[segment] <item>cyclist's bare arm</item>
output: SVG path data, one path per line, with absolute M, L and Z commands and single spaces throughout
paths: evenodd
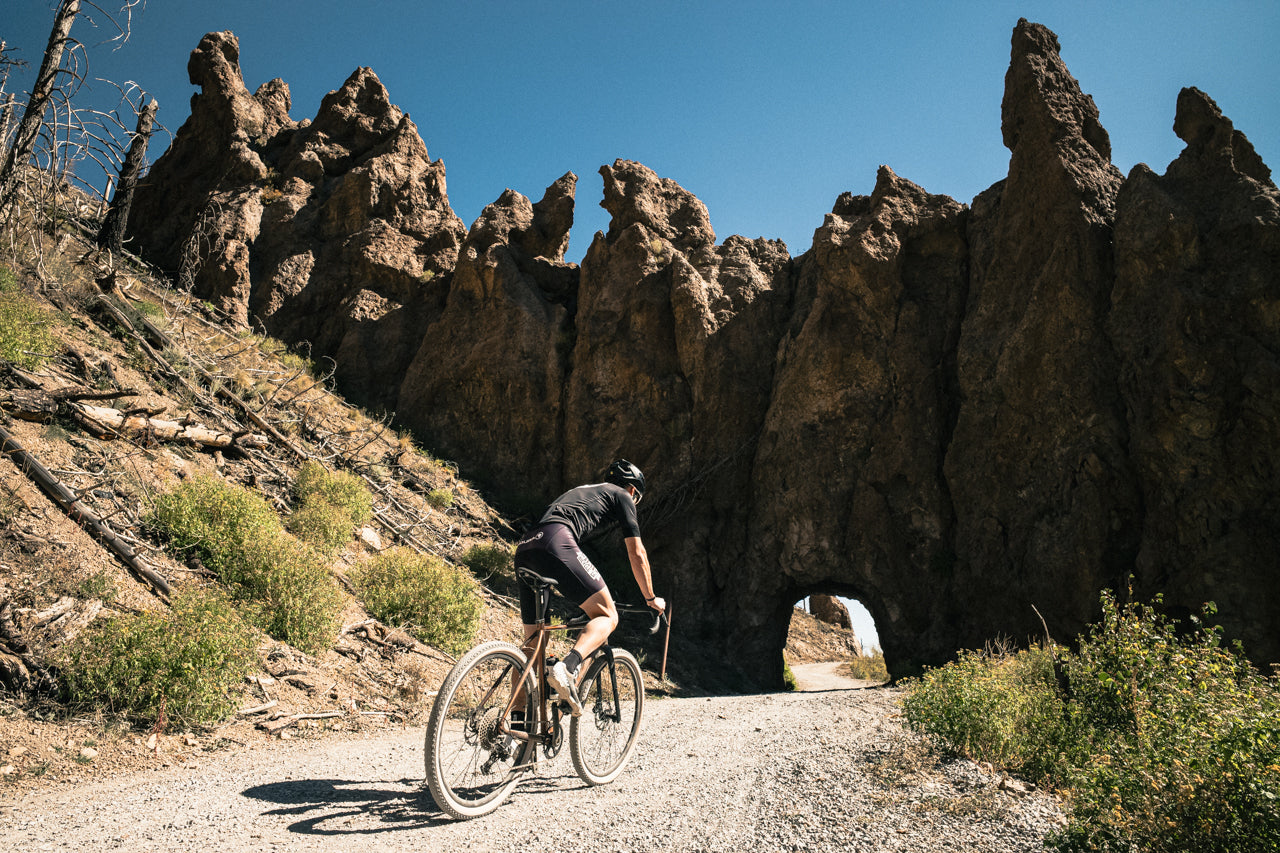
M 651 572 L 646 549 L 639 537 L 626 537 L 625 543 L 631 568 L 636 581 L 648 606 L 659 611 L 664 611 L 666 606 L 664 599 L 656 596 L 653 590 Z

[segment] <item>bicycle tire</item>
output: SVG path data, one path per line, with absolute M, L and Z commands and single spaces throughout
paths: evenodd
M 575 769 L 582 780 L 593 787 L 613 782 L 623 770 L 635 747 L 643 715 L 644 695 L 644 681 L 639 664 L 629 652 L 621 649 L 612 649 L 618 685 L 618 707 L 615 719 L 612 683 L 606 657 L 599 654 L 590 665 L 579 685 L 582 714 L 571 719 L 569 730 L 569 747 Z
M 520 775 L 511 768 L 523 763 L 528 751 L 535 748 L 533 741 L 511 741 L 497 729 L 498 720 L 510 697 L 512 677 L 523 669 L 527 661 L 522 651 L 508 642 L 492 641 L 473 648 L 452 669 L 437 694 L 425 732 L 424 758 L 427 780 L 433 798 L 442 811 L 460 820 L 482 816 L 495 810 L 511 792 Z M 532 672 L 525 678 L 526 718 L 532 720 L 535 697 Z

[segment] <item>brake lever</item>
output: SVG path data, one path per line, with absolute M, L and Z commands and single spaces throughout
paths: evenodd
M 652 635 L 656 634 L 659 630 L 662 624 L 667 618 L 666 611 L 657 611 L 654 621 L 648 632 Z

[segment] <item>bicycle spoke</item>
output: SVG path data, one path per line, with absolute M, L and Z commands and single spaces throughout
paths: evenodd
M 615 650 L 616 693 L 614 679 L 606 661 L 600 659 L 592 665 L 579 689 L 583 704 L 583 714 L 572 722 L 571 743 L 575 766 L 581 777 L 590 784 L 605 784 L 613 780 L 621 770 L 634 746 L 641 720 L 643 704 L 643 683 L 638 665 L 629 654 L 621 650 Z
M 426 759 L 429 783 L 440 807 L 458 817 L 477 816 L 500 803 L 516 780 L 512 771 L 526 745 L 503 732 L 504 718 L 512 688 L 512 676 L 523 664 L 518 651 L 505 644 L 495 644 L 463 659 L 442 687 L 428 727 Z

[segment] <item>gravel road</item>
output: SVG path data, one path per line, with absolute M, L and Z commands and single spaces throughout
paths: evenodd
M 1019 795 L 1000 789 L 1000 780 L 969 762 L 937 762 L 901 726 L 896 689 L 852 689 L 809 678 L 797 667 L 800 683 L 818 688 L 789 694 L 649 700 L 638 750 L 619 781 L 596 789 L 583 786 L 565 753 L 518 788 L 507 802 L 489 817 L 459 823 L 441 816 L 423 782 L 421 729 L 394 730 L 351 740 L 295 741 L 213 753 L 186 765 L 122 776 L 109 781 L 57 787 L 0 803 L 0 847 L 17 851 L 268 851 L 530 851 L 534 850 L 657 851 L 1040 851 L 1042 835 L 1062 820 L 1056 802 L 1044 794 Z

